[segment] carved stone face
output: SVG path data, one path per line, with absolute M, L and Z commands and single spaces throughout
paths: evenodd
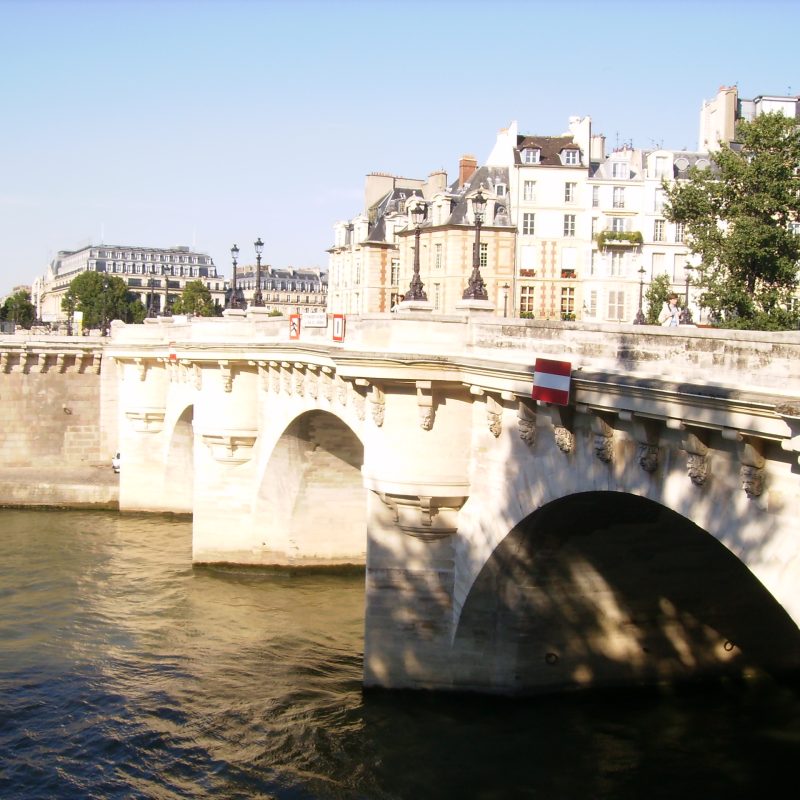
M 698 486 L 701 486 L 706 482 L 708 470 L 707 458 L 705 455 L 693 454 L 689 454 L 688 458 L 687 467 L 688 474 L 693 483 Z
M 594 446 L 596 457 L 605 463 L 610 463 L 613 458 L 613 437 L 596 434 L 594 440 Z
M 427 431 L 432 429 L 433 423 L 433 409 L 429 406 L 419 406 L 419 419 L 421 428 Z
M 763 493 L 764 477 L 764 470 L 751 466 L 745 465 L 741 467 L 740 474 L 742 483 L 742 487 L 749 498 L 758 497 Z
M 524 418 L 518 418 L 518 425 L 520 438 L 529 446 L 531 446 L 535 443 L 536 433 L 536 428 L 535 421 Z
M 644 444 L 640 445 L 639 454 L 639 463 L 642 469 L 649 473 L 655 472 L 658 466 L 658 450 L 657 446 Z
M 562 452 L 567 453 L 573 452 L 575 445 L 575 441 L 574 434 L 565 427 L 559 426 L 554 427 L 554 435 L 556 444 Z

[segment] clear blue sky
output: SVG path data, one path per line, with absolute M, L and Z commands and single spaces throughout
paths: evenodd
M 219 270 L 230 275 L 230 245 L 238 243 L 241 262 L 254 262 L 252 243 L 259 235 L 265 243 L 264 262 L 279 266 L 326 266 L 333 224 L 362 210 L 364 177 L 372 170 L 419 178 L 443 167 L 454 179 L 460 155 L 470 152 L 484 161 L 493 146 L 497 130 L 517 119 L 522 133 L 560 135 L 571 115 L 591 115 L 595 132 L 606 134 L 609 148 L 627 141 L 638 147 L 696 148 L 700 105 L 723 85 L 738 84 L 741 95 L 800 93 L 797 50 L 800 4 L 795 0 L 748 2 L 614 2 L 494 0 L 326 0 L 136 0 L 0 0 L 0 295 L 42 273 L 57 251 L 98 243 L 153 246 L 192 245 L 212 256 Z

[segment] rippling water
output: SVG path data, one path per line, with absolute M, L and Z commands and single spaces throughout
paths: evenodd
M 57 798 L 672 798 L 763 797 L 787 779 L 796 783 L 795 763 L 800 755 L 800 686 L 773 682 L 715 684 L 691 690 L 593 694 L 521 701 L 421 694 L 361 693 L 363 574 L 298 574 L 191 568 L 191 523 L 171 519 L 99 513 L 0 510 L 0 799 Z

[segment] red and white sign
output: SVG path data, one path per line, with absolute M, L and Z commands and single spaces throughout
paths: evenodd
M 175 343 L 170 341 L 169 346 L 169 359 L 172 363 L 177 360 L 177 356 L 175 348 Z
M 345 317 L 341 314 L 333 314 L 332 337 L 333 340 L 339 342 L 343 342 L 345 337 Z
M 300 338 L 301 318 L 299 314 L 289 314 L 290 337 L 289 335 L 290 340 L 296 340 Z
M 560 405 L 568 405 L 569 401 L 571 366 L 570 362 L 541 359 L 537 358 L 535 364 L 533 386 L 531 395 L 533 399 Z

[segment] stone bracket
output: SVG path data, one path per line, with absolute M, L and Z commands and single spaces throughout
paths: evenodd
M 517 413 L 518 423 L 519 435 L 523 442 L 530 447 L 534 446 L 536 438 L 536 423 L 537 419 L 536 406 L 520 400 L 518 404 L 518 409 Z
M 132 424 L 135 431 L 139 433 L 160 433 L 163 429 L 166 408 L 142 408 L 140 409 L 130 409 L 125 411 L 125 416 Z
M 458 527 L 458 512 L 466 501 L 467 496 L 454 496 L 450 497 L 421 495 L 405 495 L 383 492 L 376 492 L 381 500 L 393 513 L 395 524 L 406 533 L 421 540 L 431 542 L 455 534 Z
M 428 431 L 432 429 L 434 421 L 434 407 L 432 385 L 432 381 L 416 381 L 415 383 L 417 394 L 417 399 L 420 427 L 424 430 Z
M 697 486 L 705 485 L 708 475 L 708 431 L 697 429 L 692 431 L 687 429 L 686 434 L 681 446 L 687 453 L 687 472 L 693 484 Z
M 254 430 L 231 430 L 233 431 L 207 432 L 200 433 L 203 442 L 209 449 L 215 460 L 219 462 L 233 465 L 245 463 L 251 459 L 258 432 Z
M 551 420 L 553 426 L 555 442 L 559 449 L 566 454 L 573 453 L 575 449 L 574 418 L 574 408 L 570 406 L 566 406 L 546 404 L 542 404 L 546 408 Z

